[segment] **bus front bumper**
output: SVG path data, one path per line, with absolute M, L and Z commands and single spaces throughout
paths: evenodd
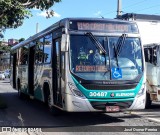
M 129 110 L 144 109 L 145 105 L 145 95 L 139 96 L 140 97 L 135 97 L 135 99 L 131 100 L 130 99 L 123 101 L 107 101 L 99 100 L 99 101 L 97 100 L 93 101 L 95 100 L 89 101 L 88 99 L 84 99 L 77 97 L 74 96 L 69 94 L 65 94 L 66 100 L 65 104 L 64 105 L 64 110 L 65 110 L 69 112 L 96 112 L 100 111 L 105 112 L 106 110 L 106 106 L 119 106 L 121 112 L 122 111 Z

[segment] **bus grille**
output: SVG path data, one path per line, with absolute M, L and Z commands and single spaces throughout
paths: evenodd
M 130 107 L 132 105 L 133 101 L 129 101 L 117 102 L 102 102 L 92 101 L 90 102 L 93 108 L 99 110 L 104 110 L 105 112 L 106 106 L 119 106 L 121 110 L 126 109 Z
M 125 85 L 127 84 L 121 85 L 105 85 L 91 84 L 82 84 L 83 87 L 89 90 L 121 90 L 134 89 L 136 86 L 136 84 L 129 84 Z

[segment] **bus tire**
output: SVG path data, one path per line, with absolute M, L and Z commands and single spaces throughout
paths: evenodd
M 49 93 L 48 98 L 48 106 L 49 110 L 53 116 L 58 116 L 60 114 L 60 110 L 57 108 L 53 106 L 52 107 L 51 100 L 51 95 Z
M 151 100 L 150 95 L 147 91 L 146 94 L 145 105 L 145 109 L 149 109 L 151 106 L 152 101 Z
M 46 84 L 44 86 L 44 92 L 45 100 L 45 104 L 46 104 L 48 108 L 50 113 L 54 116 L 57 116 L 59 114 L 60 110 L 53 106 L 52 105 L 51 100 L 51 96 L 49 88 L 49 86 L 50 85 Z

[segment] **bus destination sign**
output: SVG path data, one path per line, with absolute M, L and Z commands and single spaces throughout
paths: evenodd
M 109 32 L 126 33 L 138 33 L 137 25 L 133 23 L 129 23 L 113 22 L 98 22 L 90 21 L 92 22 L 86 21 L 79 22 L 77 21 L 73 21 L 71 22 L 70 23 L 70 29 L 72 30 L 87 31 L 98 31 L 96 32 L 100 31 Z
M 83 22 L 79 22 L 77 23 L 78 27 L 78 30 L 94 30 L 107 31 L 111 31 L 115 32 L 113 31 L 128 32 L 129 30 L 129 29 L 128 25 L 124 24 L 118 24 L 104 23 L 89 23 Z
M 74 71 L 79 72 L 107 72 L 108 71 L 106 67 L 107 66 L 101 66 L 89 65 L 85 66 L 87 65 L 76 65 L 76 69 L 75 67 L 76 70 Z

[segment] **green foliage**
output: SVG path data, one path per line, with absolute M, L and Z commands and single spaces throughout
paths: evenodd
M 19 38 L 19 43 L 25 40 L 25 38 L 21 38 L 20 40 Z
M 60 0 L 0 0 L 0 32 L 3 28 L 5 30 L 7 28 L 16 28 L 22 25 L 24 20 L 25 19 L 31 17 L 32 15 L 30 11 L 30 9 L 36 8 L 42 10 L 46 10 L 46 11 L 52 6 L 56 3 L 62 1 Z M 53 10 L 52 12 L 47 12 L 50 17 L 50 15 L 53 16 L 54 14 Z
M 21 6 L 21 3 L 16 0 L 1 0 L 0 3 L 0 27 L 3 28 L 16 28 L 21 25 L 22 25 L 24 19 L 29 17 L 31 15 L 30 12 L 31 11 L 26 10 L 24 6 Z
M 11 48 L 10 46 L 2 45 L 4 44 L 0 43 L 0 54 L 10 52 Z
M 2 41 L 0 41 L 0 54 L 10 52 L 11 48 L 10 46 L 4 45 Z

